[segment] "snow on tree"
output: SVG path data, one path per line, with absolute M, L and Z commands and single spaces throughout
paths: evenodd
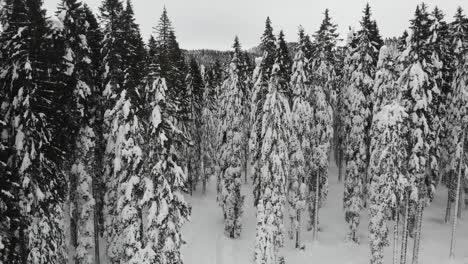
M 428 47 L 432 53 L 430 62 L 431 72 L 430 78 L 433 80 L 434 86 L 432 90 L 432 100 L 430 105 L 431 117 L 429 125 L 433 132 L 429 138 L 430 150 L 430 160 L 428 160 L 430 171 L 430 179 L 435 182 L 439 182 L 441 175 L 441 169 L 444 165 L 440 161 L 443 159 L 442 152 L 447 151 L 442 140 L 447 137 L 446 114 L 448 103 L 448 98 L 451 88 L 451 84 L 453 77 L 452 61 L 450 47 L 449 27 L 444 19 L 444 15 L 441 10 L 435 7 L 430 17 L 431 21 L 430 35 L 428 40 Z
M 56 63 L 57 56 L 49 56 L 54 47 L 47 37 L 51 30 L 45 18 L 45 12 L 40 1 L 7 1 L 1 16 L 2 27 L 0 53 L 2 58 L 0 79 L 2 124 L 2 145 L 6 147 L 6 153 L 2 153 L 2 165 L 6 170 L 5 179 L 7 190 L 6 197 L 2 194 L 2 202 L 6 205 L 5 215 L 8 232 L 11 236 L 2 240 L 1 261 L 8 263 L 63 263 L 66 259 L 64 250 L 63 213 L 62 205 L 66 191 L 65 178 L 60 167 L 64 159 L 62 142 L 63 138 L 56 126 L 61 120 L 55 110 L 62 107 L 63 102 L 53 94 L 62 86 L 56 82 L 55 76 L 44 74 L 53 72 L 51 68 L 59 66 Z M 5 164 L 3 154 L 8 156 Z
M 225 233 L 232 238 L 236 238 L 240 236 L 242 226 L 241 219 L 243 212 L 244 197 L 241 193 L 241 182 L 242 160 L 243 151 L 242 146 L 245 141 L 243 109 L 242 101 L 244 88 L 242 86 L 246 84 L 242 82 L 240 75 L 241 73 L 241 49 L 238 38 L 236 36 L 233 47 L 234 49 L 233 57 L 229 66 L 229 78 L 224 82 L 222 90 L 224 90 L 222 113 L 220 115 L 221 122 L 220 127 L 221 142 L 220 153 L 221 206 L 223 210 L 225 223 Z
M 255 170 L 253 177 L 254 206 L 256 206 L 260 197 L 261 175 L 260 168 L 262 167 L 261 163 L 261 151 L 263 142 L 261 137 L 262 133 L 262 129 L 263 107 L 268 89 L 268 82 L 270 78 L 273 65 L 275 61 L 276 41 L 271 24 L 271 20 L 268 16 L 267 18 L 264 32 L 261 38 L 261 42 L 260 47 L 263 53 L 262 58 L 256 61 L 256 68 L 254 71 L 252 79 L 253 84 L 253 88 L 251 100 L 250 118 L 251 130 L 249 141 L 250 156 L 252 160 Z
M 456 58 L 455 64 L 456 68 L 452 85 L 453 89 L 453 95 L 451 107 L 451 115 L 450 117 L 452 126 L 450 128 L 452 132 L 451 138 L 454 140 L 453 146 L 454 148 L 452 156 L 451 166 L 452 170 L 456 171 L 456 179 L 453 179 L 454 183 L 454 190 L 455 194 L 453 198 L 455 202 L 452 227 L 452 237 L 450 251 L 450 257 L 455 258 L 455 234 L 457 226 L 457 214 L 459 209 L 460 197 L 460 193 L 462 191 L 462 183 L 467 180 L 467 166 L 468 160 L 465 153 L 466 149 L 466 134 L 468 119 L 467 99 L 468 83 L 468 59 L 466 52 L 468 46 L 466 41 L 459 39 L 458 44 L 455 50 Z M 458 29 L 466 32 L 466 28 L 458 28 Z
M 291 87 L 293 94 L 293 106 L 291 112 L 291 122 L 290 155 L 290 169 L 288 183 L 288 192 L 289 214 L 291 222 L 290 237 L 296 236 L 296 249 L 301 246 L 300 236 L 302 211 L 306 208 L 307 184 L 311 172 L 310 163 L 310 158 L 312 151 L 311 143 L 313 126 L 313 109 L 310 104 L 309 99 L 310 88 L 309 84 L 308 61 L 305 57 L 305 46 L 302 40 L 296 53 L 292 69 L 291 83 Z
M 181 228 L 190 215 L 190 209 L 183 196 L 182 192 L 185 188 L 186 176 L 183 169 L 178 163 L 180 159 L 175 148 L 176 142 L 185 140 L 182 131 L 174 125 L 174 119 L 171 114 L 176 106 L 166 100 L 167 87 L 164 79 L 159 76 L 159 61 L 153 57 L 149 63 L 149 74 L 144 80 L 144 109 L 141 115 L 145 125 L 144 140 L 147 144 L 143 147 L 145 158 L 143 163 L 144 185 L 139 203 L 145 213 L 142 241 L 144 247 L 139 256 L 145 261 L 139 263 L 182 263 L 180 249 L 183 242 L 181 234 Z
M 338 77 L 335 69 L 338 59 L 338 54 L 336 45 L 338 40 L 337 25 L 332 23 L 328 8 L 324 13 L 324 18 L 319 29 L 315 34 L 313 43 L 314 49 L 314 54 L 311 60 L 311 69 L 314 76 L 313 81 L 321 86 L 326 95 L 327 101 L 332 107 L 336 108 L 337 84 L 337 79 Z
M 166 8 L 164 8 L 157 25 L 153 28 L 156 34 L 157 52 L 156 57 L 158 58 L 160 66 L 160 76 L 165 79 L 169 90 L 167 92 L 167 100 L 177 108 L 171 109 L 171 111 L 176 111 L 172 115 L 180 122 L 186 121 L 190 112 L 190 107 L 188 103 L 189 99 L 186 82 L 185 84 L 187 69 L 185 59 L 179 46 L 172 23 L 169 18 Z
M 282 77 L 280 68 L 286 66 L 281 63 L 280 58 L 275 58 L 275 63 L 272 70 L 272 76 L 269 83 L 269 90 L 263 108 L 262 131 L 262 137 L 263 141 L 262 145 L 260 191 L 260 200 L 264 204 L 259 206 L 260 210 L 264 208 L 265 212 L 263 221 L 257 222 L 257 233 L 255 255 L 255 259 L 257 263 L 268 263 L 272 260 L 276 263 L 284 261 L 283 257 L 279 255 L 279 250 L 284 244 L 284 215 L 285 210 L 287 181 L 289 177 L 290 167 L 289 155 L 288 147 L 291 116 L 288 99 L 286 95 L 288 91 L 288 83 Z M 264 243 L 265 230 L 272 236 L 266 238 L 268 247 L 272 250 L 263 251 Z M 261 211 L 257 216 L 260 221 L 262 216 Z
M 95 247 L 95 237 L 98 231 L 94 223 L 95 200 L 93 196 L 94 182 L 97 177 L 94 173 L 95 167 L 95 133 L 93 129 L 97 101 L 95 100 L 96 92 L 94 81 L 96 74 L 92 65 L 92 53 L 87 40 L 89 24 L 86 18 L 86 14 L 80 2 L 73 0 L 65 0 L 59 5 L 57 16 L 64 28 L 55 34 L 59 34 L 58 40 L 63 42 L 63 67 L 67 75 L 65 79 L 68 86 L 74 88 L 70 97 L 71 105 L 69 120 L 75 123 L 67 128 L 72 135 L 72 140 L 75 140 L 73 148 L 75 152 L 71 157 L 70 190 L 72 223 L 71 228 L 72 238 L 75 249 L 75 257 L 78 263 L 93 263 L 93 256 L 89 251 Z
M 407 150 L 405 135 L 405 123 L 408 116 L 404 108 L 400 103 L 401 96 L 397 82 L 398 78 L 394 52 L 384 45 L 381 49 L 373 93 L 374 111 L 371 135 L 371 154 L 369 168 L 370 177 L 369 200 L 370 215 L 369 232 L 370 232 L 371 264 L 383 263 L 384 247 L 389 246 L 388 235 L 388 221 L 395 220 L 396 231 L 398 229 L 398 224 L 399 209 L 402 204 L 404 191 L 408 182 L 405 173 Z M 398 238 L 398 232 L 393 235 Z
M 351 51 L 347 60 L 349 78 L 347 90 L 345 96 L 346 111 L 348 112 L 345 122 L 346 131 L 350 131 L 346 139 L 346 174 L 344 198 L 345 219 L 350 228 L 348 238 L 356 243 L 360 242 L 356 233 L 360 220 L 360 212 L 366 198 L 365 191 L 367 183 L 367 175 L 369 136 L 371 109 L 371 105 L 369 99 L 373 84 L 373 77 L 375 73 L 373 54 L 375 48 L 373 44 L 370 40 L 370 31 L 364 27 L 358 34 L 355 46 Z M 365 18 L 362 23 L 364 26 Z
M 202 141 L 203 133 L 202 129 L 203 121 L 202 119 L 204 86 L 200 70 L 197 62 L 192 58 L 190 62 L 190 69 L 186 81 L 188 86 L 187 88 L 189 97 L 190 113 L 189 120 L 183 124 L 184 128 L 191 137 L 191 144 L 186 151 L 187 152 L 188 166 L 189 171 L 188 180 L 190 184 L 190 193 L 192 193 L 201 178 L 205 178 L 203 166 Z
M 416 8 L 415 17 L 411 22 L 411 38 L 406 49 L 401 55 L 399 60 L 403 62 L 404 68 L 400 75 L 398 84 L 402 89 L 402 96 L 403 104 L 409 116 L 407 124 L 408 128 L 408 168 L 409 188 L 406 195 L 409 200 L 409 211 L 408 228 L 411 235 L 414 235 L 415 243 L 413 255 L 413 261 L 417 261 L 418 257 L 419 244 L 421 231 L 421 222 L 423 209 L 428 203 L 433 192 L 433 188 L 430 174 L 428 174 L 429 164 L 430 137 L 433 133 L 430 126 L 433 113 L 430 108 L 432 98 L 433 90 L 437 88 L 430 76 L 431 72 L 430 67 L 432 52 L 427 45 L 427 40 L 431 34 L 430 29 L 431 25 L 429 15 L 424 4 Z M 406 249 L 404 249 L 401 255 L 406 256 Z M 405 241 L 408 234 L 403 234 Z
M 446 97 L 449 102 L 447 106 L 447 114 L 446 119 L 447 125 L 445 134 L 441 133 L 441 143 L 443 146 L 441 153 L 443 166 L 441 169 L 443 172 L 442 179 L 448 188 L 448 196 L 445 220 L 447 223 L 450 219 L 450 213 L 452 205 L 455 199 L 456 187 L 456 176 L 455 171 L 457 168 L 452 162 L 455 153 L 457 141 L 455 139 L 457 136 L 457 129 L 452 128 L 460 125 L 459 121 L 457 117 L 459 114 L 459 107 L 454 103 L 459 95 L 456 94 L 452 83 L 451 93 Z M 460 7 L 455 15 L 455 19 L 450 26 L 451 41 L 450 46 L 453 51 L 453 59 L 452 66 L 455 70 L 453 82 L 456 82 L 455 77 L 461 78 L 459 76 L 455 76 L 457 68 L 461 68 L 464 62 L 464 53 L 467 49 L 468 45 L 468 39 L 466 35 L 468 31 L 468 21 L 463 13 L 463 11 Z M 461 195 L 463 194 L 463 182 Z M 442 135 L 447 136 L 443 139 Z
M 331 107 L 327 101 L 325 92 L 321 86 L 316 85 L 311 92 L 311 106 L 314 110 L 312 121 L 313 122 L 312 127 L 311 147 L 312 153 L 310 161 L 310 170 L 311 176 L 308 180 L 309 191 L 308 204 L 309 205 L 310 225 L 314 227 L 314 232 L 315 238 L 317 241 L 318 223 L 318 212 L 325 202 L 328 192 L 328 179 L 329 157 L 331 146 L 331 141 L 333 134 L 333 112 Z

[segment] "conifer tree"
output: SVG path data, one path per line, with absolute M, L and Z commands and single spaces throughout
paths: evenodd
M 165 7 L 156 27 L 154 29 L 156 35 L 157 51 L 157 55 L 160 65 L 160 76 L 166 80 L 168 88 L 167 100 L 176 106 L 176 108 L 171 110 L 176 111 L 174 117 L 180 122 L 187 121 L 190 111 L 190 107 L 188 103 L 189 99 L 187 88 L 185 81 L 187 70 L 184 57 L 177 41 L 174 30 Z
M 314 110 L 312 121 L 313 123 L 311 146 L 312 153 L 310 163 L 310 169 L 311 176 L 308 180 L 309 189 L 308 206 L 309 204 L 310 226 L 314 226 L 314 239 L 317 240 L 317 237 L 319 220 L 318 212 L 325 202 L 328 192 L 328 179 L 329 157 L 333 132 L 332 116 L 333 116 L 332 108 L 327 101 L 324 89 L 317 84 L 313 89 L 310 96 L 311 106 Z
M 189 97 L 190 111 L 190 117 L 188 127 L 186 127 L 191 138 L 192 146 L 188 147 L 189 171 L 188 180 L 190 183 L 191 192 L 195 189 L 200 179 L 204 178 L 203 165 L 202 141 L 203 133 L 202 128 L 203 122 L 202 118 L 204 102 L 203 103 L 204 85 L 199 66 L 197 62 L 192 58 L 190 61 L 189 72 L 187 79 L 188 91 L 190 98 Z
M 251 157 L 255 167 L 255 171 L 253 175 L 254 195 L 254 205 L 256 206 L 260 197 L 261 175 L 260 168 L 262 167 L 261 163 L 261 151 L 263 142 L 261 136 L 263 112 L 263 107 L 268 89 L 268 81 L 269 81 L 273 65 L 275 61 L 276 41 L 271 24 L 271 20 L 268 16 L 265 25 L 265 30 L 261 38 L 261 42 L 260 46 L 263 53 L 261 61 L 258 62 L 252 78 L 253 86 L 250 115 L 251 131 L 249 147 Z
M 283 79 L 281 72 L 284 71 L 281 58 L 275 58 L 275 63 L 272 70 L 272 76 L 269 83 L 269 91 L 267 95 L 263 109 L 264 114 L 262 121 L 262 137 L 263 141 L 262 148 L 260 197 L 259 201 L 264 204 L 258 206 L 259 210 L 258 215 L 255 256 L 256 263 L 281 263 L 285 260 L 279 255 L 279 250 L 284 244 L 283 216 L 286 199 L 286 185 L 289 175 L 290 167 L 290 163 L 288 155 L 288 149 L 290 122 L 290 111 L 288 99 L 285 94 L 288 90 L 288 83 Z M 279 49 L 279 43 L 276 48 Z
M 2 219 L 6 219 L 10 237 L 2 240 L 1 260 L 7 263 L 61 263 L 65 260 L 62 204 L 66 193 L 65 179 L 61 169 L 63 161 L 63 139 L 56 124 L 60 123 L 60 115 L 56 111 L 61 109 L 63 101 L 50 91 L 57 91 L 60 86 L 54 76 L 45 73 L 55 73 L 57 56 L 47 57 L 55 47 L 47 38 L 50 28 L 46 20 L 41 1 L 21 1 L 7 1 L 2 14 L 2 28 L 0 50 L 2 58 L 0 80 L 2 95 L 2 144 L 7 146 L 1 153 L 8 156 L 2 158 L 2 166 L 6 171 L 5 175 L 7 192 L 2 195 L 2 201 L 8 206 Z
M 292 69 L 293 73 L 291 77 L 291 86 L 293 93 L 293 104 L 291 112 L 291 126 L 290 160 L 291 163 L 288 182 L 288 202 L 290 206 L 289 216 L 291 220 L 291 224 L 290 237 L 296 236 L 296 249 L 301 246 L 300 236 L 302 219 L 302 212 L 306 207 L 307 183 L 311 173 L 310 158 L 312 151 L 311 146 L 312 132 L 313 109 L 310 104 L 309 99 L 310 90 L 309 81 L 308 61 L 305 57 L 306 48 L 306 44 L 302 39 L 304 36 L 299 33 L 300 45 L 296 53 Z
M 398 75 L 394 52 L 384 45 L 381 50 L 373 93 L 374 109 L 374 115 L 371 136 L 371 154 L 369 171 L 371 183 L 369 188 L 370 200 L 370 220 L 369 227 L 370 235 L 371 263 L 383 263 L 384 246 L 388 246 L 388 221 L 395 220 L 394 238 L 398 242 L 399 209 L 402 204 L 403 195 L 407 180 L 405 174 L 406 152 L 405 125 L 407 114 L 399 102 L 401 95 L 397 85 Z M 394 242 L 394 262 L 397 256 L 395 250 L 398 245 Z
M 451 148 L 451 159 L 450 168 L 452 171 L 452 179 L 450 179 L 451 187 L 449 191 L 449 195 L 453 192 L 452 197 L 449 196 L 448 203 L 455 202 L 452 223 L 452 229 L 450 251 L 450 258 L 455 258 L 455 237 L 457 228 L 458 214 L 460 214 L 460 206 L 464 202 L 461 198 L 464 191 L 463 184 L 466 180 L 466 166 L 467 162 L 466 153 L 466 145 L 467 113 L 467 98 L 466 93 L 468 86 L 468 60 L 467 56 L 468 46 L 468 38 L 466 38 L 466 33 L 468 29 L 468 21 L 464 16 L 461 9 L 459 8 L 455 17 L 452 27 L 454 51 L 454 56 L 455 60 L 454 65 L 456 70 L 453 76 L 452 89 L 453 93 L 450 107 L 449 120 L 451 134 L 449 138 L 453 141 Z M 449 209 L 446 214 L 451 214 Z
M 371 112 L 372 106 L 369 99 L 372 89 L 376 63 L 374 60 L 375 47 L 375 43 L 371 41 L 372 33 L 370 29 L 371 22 L 369 18 L 369 9 L 367 5 L 361 22 L 362 28 L 352 40 L 351 46 L 354 42 L 355 47 L 351 49 L 347 59 L 348 67 L 348 87 L 344 95 L 345 101 L 345 111 L 349 113 L 344 120 L 346 129 L 349 133 L 346 139 L 346 176 L 344 198 L 345 220 L 349 224 L 350 230 L 348 238 L 356 243 L 360 242 L 356 233 L 359 222 L 361 209 L 366 200 L 367 172 L 369 144 L 369 134 L 371 118 Z
M 338 60 L 337 53 L 337 49 L 336 45 L 338 40 L 337 25 L 332 23 L 328 8 L 324 13 L 324 18 L 319 28 L 314 37 L 314 53 L 311 65 L 311 69 L 313 76 L 314 83 L 321 86 L 327 97 L 327 101 L 331 106 L 335 107 L 336 103 L 337 90 L 337 74 L 335 68 Z
M 94 248 L 98 231 L 95 224 L 95 201 L 93 193 L 97 176 L 94 172 L 95 168 L 95 137 L 94 126 L 96 110 L 96 94 L 97 90 L 94 81 L 97 74 L 91 60 L 93 54 L 88 44 L 87 38 L 89 25 L 86 12 L 80 2 L 75 0 L 63 0 L 59 6 L 57 14 L 59 20 L 63 25 L 63 29 L 58 32 L 58 41 L 63 42 L 63 69 L 66 73 L 65 81 L 68 87 L 72 88 L 73 93 L 70 97 L 70 114 L 69 119 L 76 123 L 72 127 L 68 126 L 68 132 L 72 134 L 75 141 L 73 148 L 74 152 L 71 156 L 70 185 L 71 212 L 73 216 L 71 226 L 72 242 L 75 249 L 75 258 L 77 263 L 93 263 L 93 258 L 89 251 Z
M 429 175 L 429 179 L 434 182 L 439 182 L 440 174 L 440 170 L 444 165 L 444 161 L 440 162 L 443 156 L 441 152 L 445 152 L 447 148 L 442 140 L 447 138 L 446 114 L 448 105 L 448 98 L 451 88 L 451 84 L 453 77 L 452 56 L 450 50 L 449 25 L 444 21 L 444 15 L 441 10 L 435 7 L 431 15 L 432 24 L 430 29 L 431 35 L 428 40 L 429 49 L 432 51 L 431 58 L 432 72 L 431 77 L 434 83 L 434 87 L 431 92 L 432 101 L 430 105 L 430 110 L 432 114 L 431 122 L 429 123 L 430 129 L 434 133 L 429 137 L 430 151 L 430 160 L 428 160 Z
M 220 115 L 221 124 L 220 131 L 221 144 L 220 149 L 221 154 L 220 159 L 220 170 L 221 206 L 223 210 L 225 223 L 225 233 L 232 238 L 236 238 L 240 236 L 242 226 L 241 219 L 243 212 L 244 197 L 241 193 L 242 150 L 242 145 L 245 139 L 244 126 L 244 122 L 242 101 L 244 88 L 241 86 L 245 85 L 241 78 L 242 71 L 241 48 L 238 38 L 236 37 L 233 44 L 234 52 L 229 68 L 229 78 L 224 82 L 222 90 L 224 90 L 222 111 Z
M 427 178 L 427 174 L 430 144 L 429 138 L 432 133 L 430 124 L 432 119 L 431 115 L 430 106 L 432 98 L 432 91 L 435 86 L 432 78 L 429 77 L 431 73 L 430 67 L 432 51 L 426 42 L 430 36 L 431 21 L 426 6 L 423 4 L 417 7 L 415 14 L 415 18 L 411 21 L 411 39 L 406 49 L 401 55 L 400 61 L 404 61 L 404 68 L 399 79 L 398 84 L 402 89 L 402 93 L 403 105 L 410 117 L 407 122 L 408 130 L 408 171 L 409 187 L 405 194 L 405 199 L 409 199 L 409 210 L 408 229 L 414 237 L 415 241 L 413 256 L 413 262 L 417 262 L 418 257 L 419 243 L 421 228 L 421 222 L 423 209 L 429 200 L 432 191 L 431 180 Z M 403 233 L 402 263 L 406 263 L 406 248 L 407 234 Z
M 446 152 L 442 152 L 442 155 L 447 155 L 447 161 L 443 177 L 448 189 L 448 197 L 445 220 L 447 223 L 450 218 L 450 213 L 452 205 L 455 199 L 456 189 L 456 176 L 455 171 L 457 168 L 453 162 L 447 162 L 449 161 L 453 161 L 456 148 L 456 141 L 457 133 L 453 133 L 459 125 L 459 106 L 455 105 L 456 98 L 461 97 L 455 91 L 454 83 L 452 86 L 452 91 L 449 95 L 450 104 L 447 108 L 447 130 L 450 131 L 442 142 L 446 148 Z M 453 83 L 456 81 L 454 77 L 461 78 L 459 71 L 460 71 L 465 60 L 463 55 L 466 51 L 468 46 L 468 37 L 465 36 L 468 31 L 468 20 L 463 13 L 462 9 L 458 8 L 455 19 L 450 26 L 451 45 L 453 60 L 452 66 L 455 70 Z M 463 201 L 463 195 L 465 190 L 464 185 L 464 178 L 462 178 L 461 187 L 460 200 Z M 460 213 L 463 202 L 460 202 L 458 210 Z

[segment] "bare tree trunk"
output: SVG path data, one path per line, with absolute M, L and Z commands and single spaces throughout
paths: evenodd
M 342 182 L 342 152 L 341 150 L 337 151 L 339 152 L 337 156 L 338 158 L 338 163 L 337 161 L 338 169 L 338 181 L 341 182 Z
M 204 161 L 204 160 L 202 157 L 201 164 L 201 171 L 203 175 L 202 176 L 202 180 L 203 184 L 202 189 L 203 194 L 206 194 L 207 177 Z
M 93 214 L 94 234 L 94 245 L 95 243 L 94 251 L 95 257 L 94 255 L 95 264 L 100 264 L 100 259 L 99 238 L 99 220 L 98 205 L 97 207 L 95 203 L 93 210 Z M 97 189 L 95 177 L 97 177 L 95 174 L 92 180 L 93 189 L 92 187 L 93 192 L 93 196 L 95 200 L 97 196 Z
M 414 237 L 413 259 L 412 263 L 414 264 L 418 264 L 419 260 L 419 252 L 421 237 L 422 233 L 421 232 L 422 227 L 423 209 L 424 209 L 422 200 L 418 202 L 417 213 L 415 221 L 416 221 L 416 231 Z
M 462 149 L 460 157 L 460 161 L 457 178 L 456 196 L 455 199 L 455 207 L 453 219 L 452 229 L 451 240 L 450 253 L 450 257 L 452 260 L 455 256 L 455 236 L 457 225 L 458 218 L 456 214 L 458 213 L 457 210 L 459 206 L 459 201 L 461 182 L 461 175 L 463 163 L 464 153 L 464 148 L 465 132 L 463 129 L 462 140 Z
M 464 197 L 463 184 L 463 180 L 461 177 L 460 182 L 460 187 L 458 189 L 459 194 L 459 198 L 457 210 L 457 216 L 460 220 L 462 217 L 462 210 L 464 201 Z
M 298 248 L 302 247 L 301 246 L 301 239 L 300 235 L 301 227 L 301 211 L 299 210 L 297 210 L 297 218 L 296 235 L 296 243 L 295 247 Z
M 450 199 L 451 191 L 449 187 L 448 192 L 447 203 L 446 207 L 445 218 L 445 223 L 448 223 L 450 220 L 451 204 L 452 206 L 451 197 Z
M 398 242 L 399 236 L 398 232 L 399 226 L 399 212 L 397 209 L 395 213 L 394 226 L 394 232 L 393 251 L 393 264 L 397 264 L 398 262 Z
M 319 204 L 319 193 L 320 189 L 319 185 L 320 173 L 317 173 L 316 176 L 316 189 L 314 205 L 315 208 L 314 209 L 315 212 L 314 217 L 314 224 L 313 239 L 314 241 L 318 241 L 318 222 Z
M 404 197 L 405 205 L 404 210 L 405 210 L 403 222 L 402 239 L 401 255 L 400 264 L 406 264 L 406 259 L 408 239 L 408 224 L 409 204 L 409 198 L 406 190 L 405 192 Z
M 245 141 L 247 141 L 246 145 L 244 149 L 244 174 L 245 182 L 247 185 L 248 181 L 248 167 L 249 157 L 248 152 L 249 154 L 248 144 L 248 140 Z

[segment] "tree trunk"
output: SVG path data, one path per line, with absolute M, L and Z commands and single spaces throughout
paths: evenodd
M 417 212 L 415 217 L 416 225 L 416 229 L 414 237 L 413 257 L 413 259 L 412 263 L 414 264 L 418 264 L 419 260 L 419 252 L 421 237 L 422 222 L 423 214 L 423 209 L 424 209 L 422 200 L 418 203 Z
M 338 163 L 337 161 L 338 169 L 338 181 L 341 182 L 342 182 L 342 153 L 340 149 L 339 152 L 337 156 L 338 158 Z
M 409 198 L 406 190 L 404 196 L 405 205 L 404 210 L 405 210 L 403 222 L 402 239 L 401 255 L 400 264 L 406 264 L 406 260 L 408 237 L 408 224 L 409 204 Z
M 320 173 L 317 173 L 316 176 L 316 189 L 314 205 L 314 224 L 313 239 L 314 241 L 318 241 L 318 222 L 319 204 L 319 193 L 320 189 L 319 185 Z
M 249 158 L 248 154 L 249 150 L 248 149 L 248 139 L 244 150 L 244 172 L 245 184 L 249 183 L 248 182 L 248 171 L 247 173 L 248 167 Z
M 100 258 L 99 237 L 99 218 L 98 207 L 95 203 L 93 210 L 93 214 L 94 234 L 94 243 L 95 245 L 94 250 L 95 258 L 94 256 L 95 264 L 100 264 Z M 92 180 L 93 189 L 92 187 L 93 193 L 93 198 L 96 199 L 97 195 L 97 189 L 95 177 L 97 177 L 95 174 Z
M 295 247 L 298 248 L 302 247 L 301 246 L 301 239 L 300 235 L 301 227 L 301 211 L 299 210 L 297 210 L 297 218 L 296 235 L 296 243 Z
M 201 171 L 203 175 L 202 176 L 203 183 L 202 190 L 203 194 L 206 194 L 207 177 L 204 161 L 204 160 L 202 157 L 201 164 Z
M 395 213 L 394 229 L 394 233 L 393 250 L 393 264 L 397 264 L 398 262 L 398 239 L 399 219 L 399 213 L 397 209 Z
M 459 198 L 457 210 L 457 216 L 460 220 L 462 216 L 462 212 L 464 200 L 463 182 L 463 180 L 461 177 L 460 181 L 460 185 L 458 189 L 459 194 Z
M 462 140 L 462 149 L 460 157 L 460 161 L 457 178 L 456 194 L 455 201 L 455 207 L 452 226 L 451 242 L 450 251 L 450 258 L 454 260 L 455 254 L 455 236 L 457 225 L 458 218 L 456 214 L 458 213 L 457 210 L 459 206 L 459 201 L 461 182 L 461 175 L 463 163 L 464 153 L 464 148 L 465 132 L 463 129 Z
M 446 209 L 445 216 L 445 223 L 448 223 L 450 220 L 451 205 L 452 205 L 451 199 L 450 194 L 451 196 L 451 191 L 449 187 L 448 193 Z

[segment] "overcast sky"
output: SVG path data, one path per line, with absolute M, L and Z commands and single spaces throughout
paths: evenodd
M 173 25 L 181 47 L 185 49 L 199 49 L 203 48 L 225 50 L 229 49 L 233 41 L 234 36 L 238 35 L 244 48 L 248 48 L 258 45 L 263 30 L 266 17 L 270 15 L 276 34 L 283 28 L 287 41 L 297 41 L 297 27 L 302 24 L 308 33 L 312 33 L 317 30 L 323 17 L 324 10 L 328 7 L 334 22 L 338 25 L 339 32 L 344 39 L 350 26 L 357 26 L 362 14 L 362 10 L 368 1 L 371 5 L 373 16 L 377 21 L 381 34 L 385 37 L 399 36 L 409 25 L 409 21 L 413 16 L 416 5 L 422 1 L 412 0 L 272 0 L 133 0 L 136 18 L 145 40 L 152 34 L 153 28 L 157 22 L 165 5 Z M 445 12 L 447 20 L 451 21 L 457 7 L 461 6 L 464 10 L 468 10 L 468 0 L 426 0 L 431 10 L 436 5 Z M 44 0 L 45 6 L 50 13 L 55 10 L 59 0 Z M 102 0 L 83 0 L 97 12 Z

